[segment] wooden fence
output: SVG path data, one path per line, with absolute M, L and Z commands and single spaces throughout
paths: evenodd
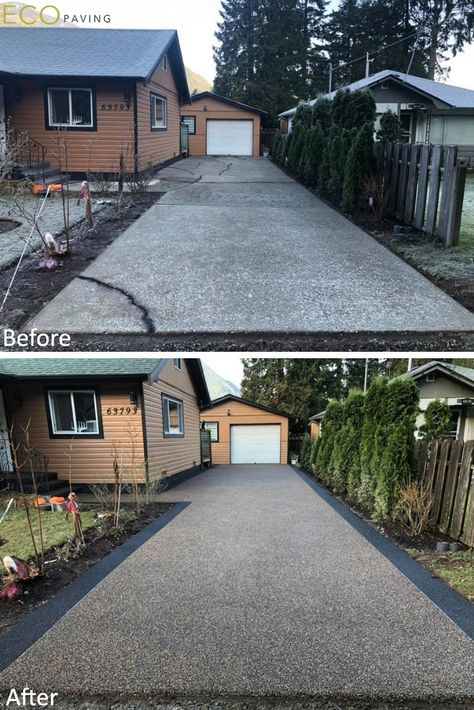
M 434 441 L 429 443 L 420 441 L 416 445 L 416 458 L 420 479 L 431 489 L 433 497 L 433 505 L 431 510 L 430 523 L 432 528 L 453 539 L 461 541 L 470 547 L 474 547 L 474 478 L 473 474 L 474 456 L 474 441 L 463 442 L 458 440 L 443 439 Z
M 403 223 L 444 240 L 447 246 L 458 245 L 462 214 L 467 168 L 467 161 L 458 157 L 458 147 L 453 145 L 446 146 L 379 142 L 376 146 L 376 156 L 379 175 L 383 177 L 385 198 L 387 203 L 386 212 Z

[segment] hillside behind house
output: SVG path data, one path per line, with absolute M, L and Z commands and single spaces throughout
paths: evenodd
M 203 367 L 205 376 L 211 399 L 212 400 L 217 399 L 228 394 L 232 394 L 240 397 L 240 388 L 233 383 L 223 378 L 210 368 L 207 364 L 203 362 Z

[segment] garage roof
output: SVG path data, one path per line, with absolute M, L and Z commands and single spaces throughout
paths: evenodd
M 223 403 L 227 401 L 234 401 L 242 403 L 259 409 L 285 417 L 289 419 L 297 419 L 292 415 L 288 414 L 281 410 L 264 405 L 230 394 L 211 401 L 211 409 L 215 406 Z
M 244 110 L 262 115 L 266 115 L 266 112 L 257 108 L 237 101 L 226 97 L 221 96 L 212 92 L 207 91 L 191 95 L 190 100 L 191 103 L 197 100 L 205 98 L 211 98 Z

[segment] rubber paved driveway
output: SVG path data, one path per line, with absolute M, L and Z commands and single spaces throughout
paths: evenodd
M 474 695 L 474 643 L 383 556 L 335 512 L 297 473 L 287 466 L 223 466 L 197 476 L 163 495 L 163 499 L 192 501 L 188 507 L 112 572 L 0 677 L 0 687 L 27 687 L 53 691 L 93 693 L 122 692 L 205 695 L 221 693 L 236 695 L 383 696 L 444 698 Z
M 421 333 L 474 331 L 474 316 L 388 250 L 265 159 L 239 158 L 189 158 L 162 170 L 160 187 L 168 192 L 93 262 L 80 277 L 75 279 L 28 324 L 42 331 L 77 333 L 220 334 L 237 333 L 338 333 L 402 331 Z

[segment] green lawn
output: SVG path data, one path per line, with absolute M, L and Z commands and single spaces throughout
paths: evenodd
M 463 215 L 461 225 L 460 241 L 461 245 L 474 247 L 474 172 L 469 172 L 467 176 L 463 208 Z
M 447 584 L 455 589 L 468 599 L 469 601 L 474 602 L 474 550 L 470 550 L 453 553 L 440 554 L 432 551 L 422 551 L 414 549 L 407 549 L 407 552 L 420 562 L 432 572 L 444 580 Z
M 28 525 L 25 510 L 11 510 L 0 525 L 0 539 L 5 541 L 0 547 L 0 559 L 9 554 L 19 558 L 27 560 L 34 555 L 34 551 Z M 64 513 L 54 513 L 50 511 L 41 511 L 41 518 L 45 551 L 61 545 L 73 536 L 73 524 L 72 515 L 67 522 Z M 94 514 L 89 511 L 82 511 L 83 530 L 96 526 L 99 521 L 94 518 Z M 30 509 L 30 514 L 37 540 L 39 540 L 39 524 L 37 510 Z M 2 565 L 0 575 L 5 572 Z M 3 512 L 0 508 L 0 517 Z

